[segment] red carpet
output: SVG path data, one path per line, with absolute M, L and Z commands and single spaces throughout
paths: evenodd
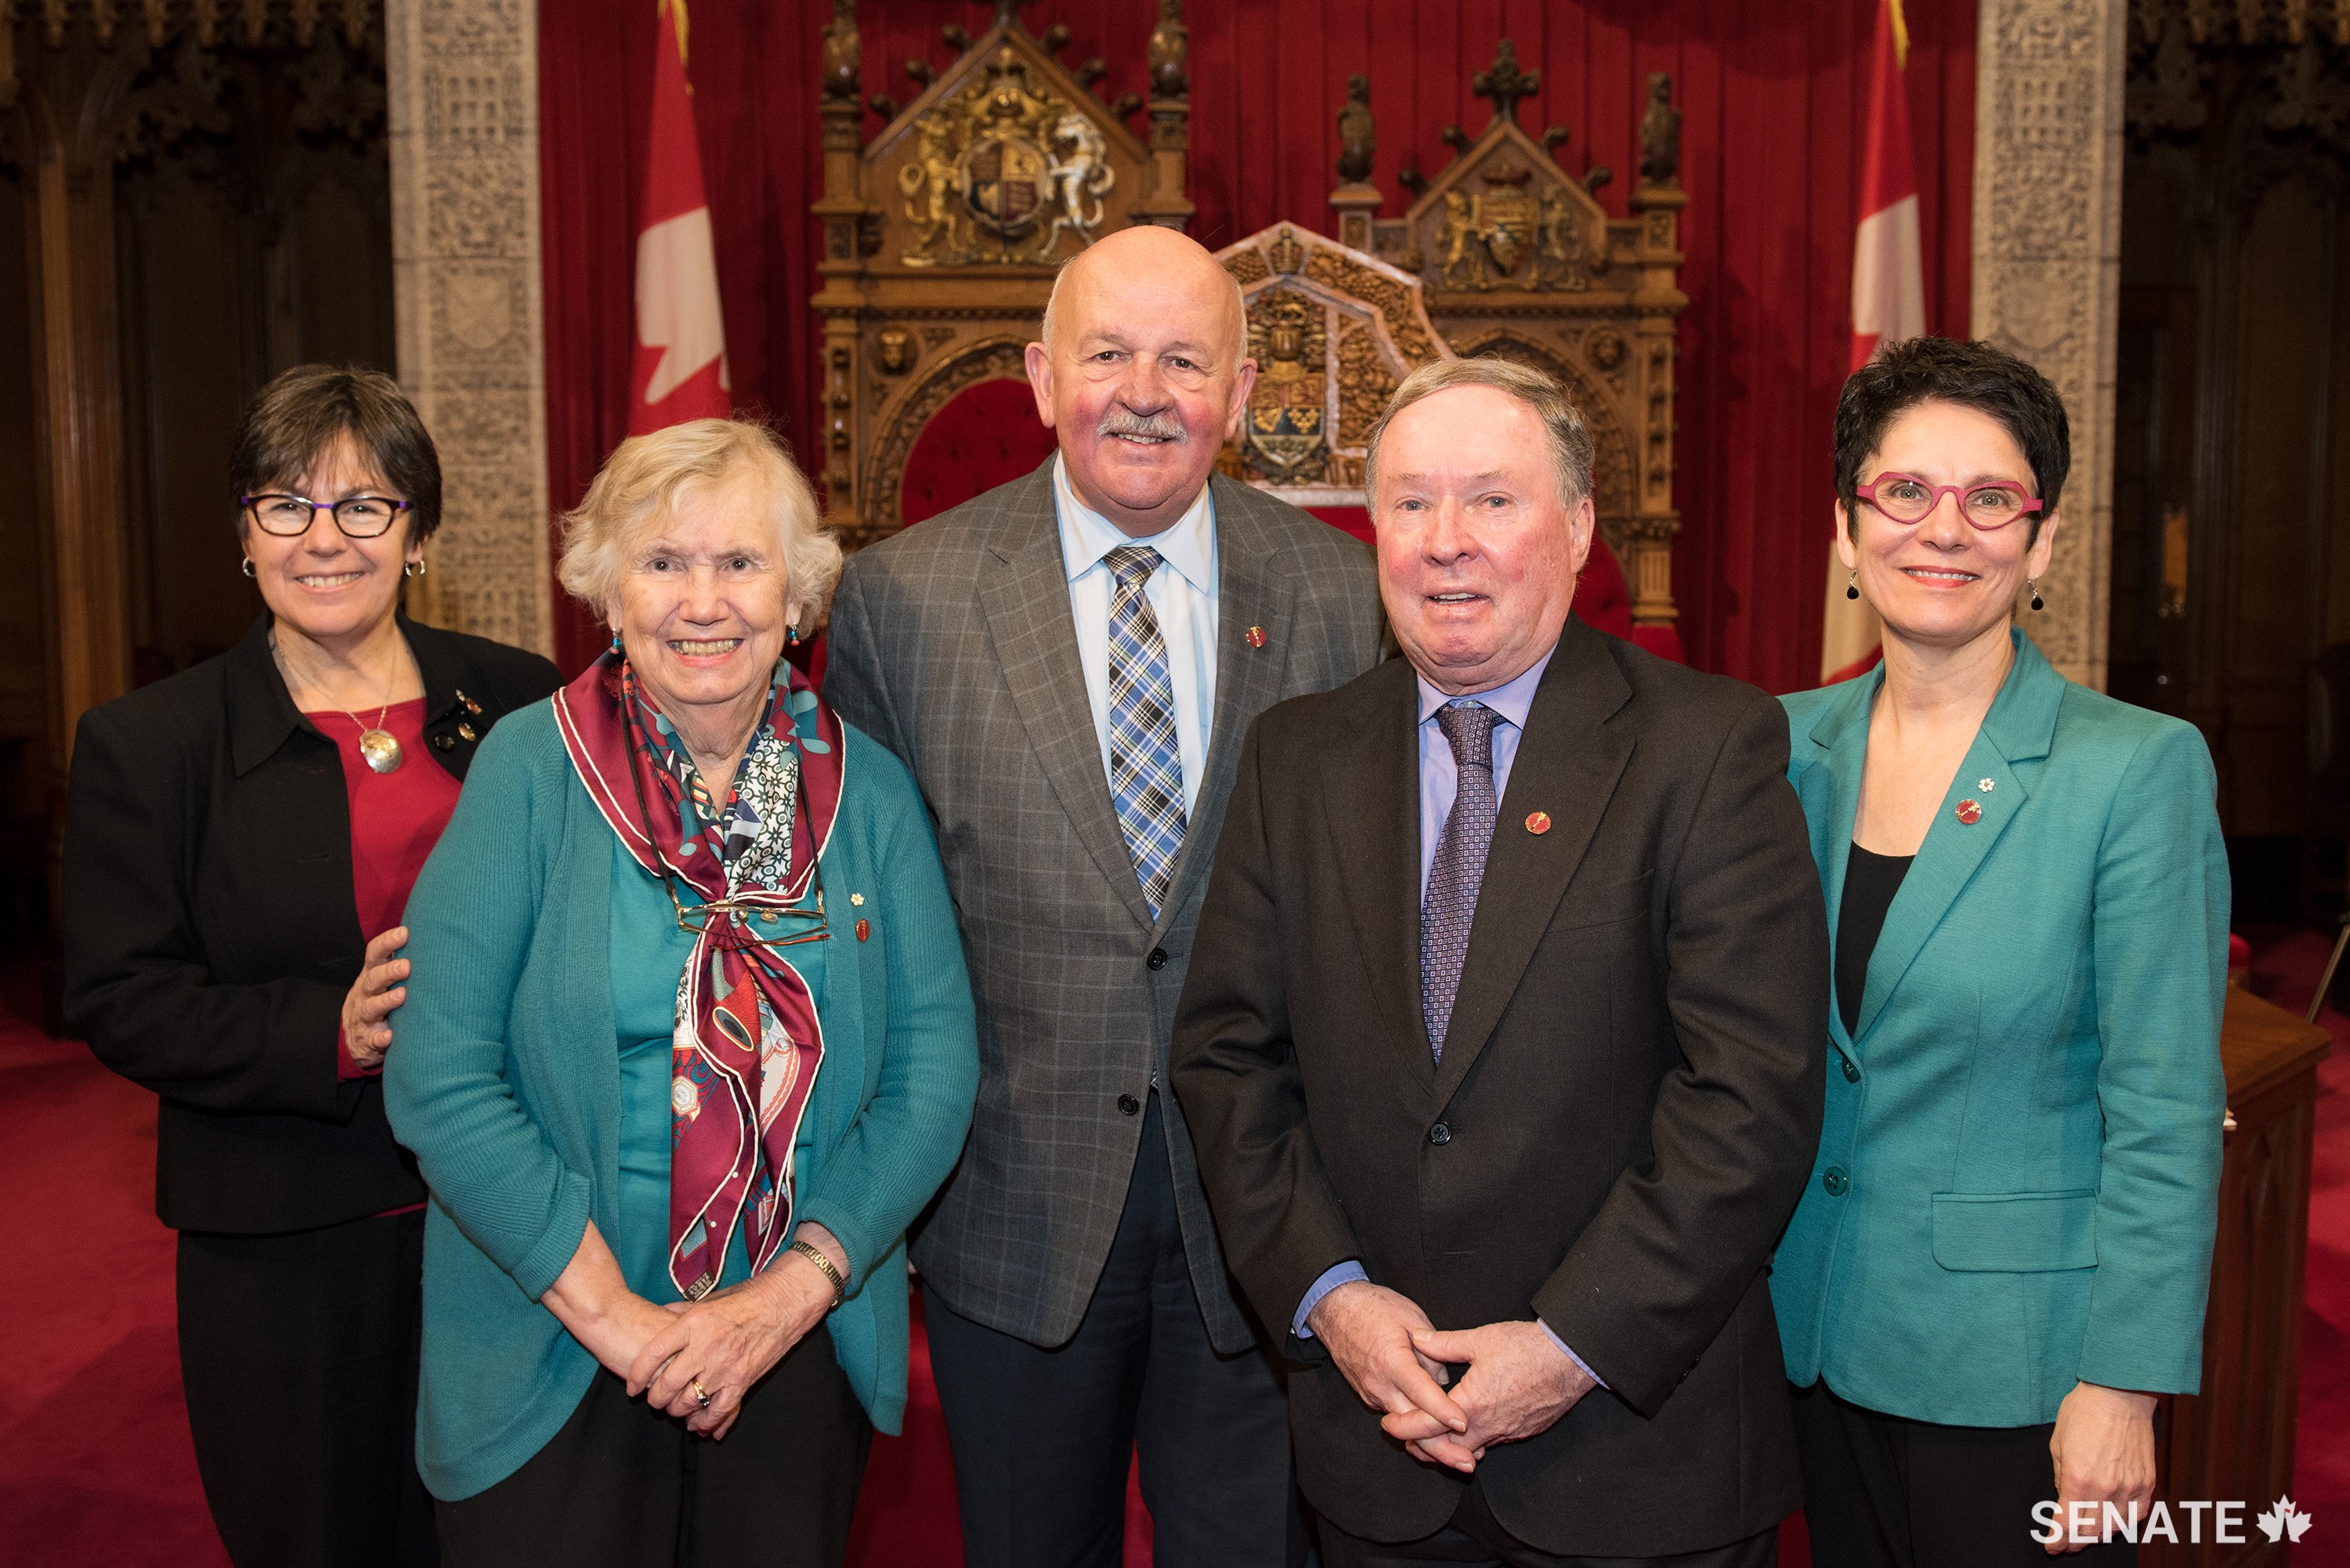
M 14 1199 L 0 1213 L 0 1345 L 8 1348 L 12 1376 L 0 1380 L 0 1558 L 20 1568 L 226 1568 L 201 1496 L 178 1383 L 172 1283 L 172 1236 L 152 1218 L 153 1099 L 99 1067 L 79 1045 L 53 1041 L 0 1012 L 0 1162 Z M 2321 1072 L 2295 1498 L 2320 1522 L 2293 1556 L 2297 1568 L 2350 1563 L 2350 1020 L 2326 1012 L 2338 1052 Z M 962 1562 L 951 1462 L 919 1323 L 905 1436 L 876 1440 L 850 1557 L 855 1568 L 954 1568 Z M 2283 1006 L 2304 1008 L 2326 949 L 2315 934 L 2279 931 L 2256 938 L 2255 989 Z M 1149 1563 L 1149 1521 L 1130 1489 L 1126 1563 L 1135 1568 Z M 1799 1516 L 1783 1533 L 1783 1564 L 1807 1568 Z

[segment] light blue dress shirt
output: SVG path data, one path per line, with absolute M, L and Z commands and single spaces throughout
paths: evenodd
M 1457 764 L 1436 717 L 1441 709 L 1453 702 L 1472 703 L 1491 709 L 1497 714 L 1491 742 L 1496 802 L 1506 798 L 1510 773 L 1532 702 L 1555 647 L 1522 673 L 1498 688 L 1453 699 L 1430 683 L 1424 675 L 1418 678 L 1418 736 L 1419 815 L 1419 888 L 1423 902 L 1439 840 L 1457 796 Z M 1368 1279 L 1358 1260 L 1347 1260 L 1331 1267 L 1310 1286 L 1293 1318 L 1293 1334 L 1301 1338 L 1314 1337 L 1306 1319 L 1321 1300 L 1340 1284 Z M 1604 1387 L 1606 1383 L 1544 1323 L 1544 1332 L 1583 1371 Z
M 1176 522 L 1158 535 L 1136 538 L 1083 504 L 1068 480 L 1064 459 L 1055 458 L 1054 484 L 1060 538 L 1068 578 L 1075 630 L 1106 780 L 1110 773 L 1108 715 L 1108 621 L 1116 578 L 1102 558 L 1120 545 L 1141 545 L 1156 550 L 1164 562 L 1145 584 L 1144 596 L 1159 623 L 1168 659 L 1187 816 L 1194 812 L 1205 769 L 1215 701 L 1219 594 L 1213 508 L 1208 486 Z

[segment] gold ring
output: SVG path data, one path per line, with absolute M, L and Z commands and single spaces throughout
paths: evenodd
M 708 1408 L 712 1402 L 712 1396 L 705 1391 L 697 1378 L 691 1381 L 690 1387 L 700 1407 L 704 1409 Z

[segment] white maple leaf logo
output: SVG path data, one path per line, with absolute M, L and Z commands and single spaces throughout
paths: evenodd
M 2297 1543 L 2311 1526 L 2313 1516 L 2296 1507 L 2289 1496 L 2282 1497 L 2269 1510 L 2255 1517 L 2254 1522 L 2269 1542 L 2276 1542 L 2282 1537 Z

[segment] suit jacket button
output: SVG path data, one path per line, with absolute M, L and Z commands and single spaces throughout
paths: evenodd
M 1849 1189 L 1849 1179 L 1847 1173 L 1840 1167 L 1831 1166 L 1823 1174 L 1822 1180 L 1824 1189 L 1832 1196 L 1841 1197 Z
M 1437 1146 L 1444 1146 L 1451 1140 L 1452 1135 L 1448 1124 L 1440 1121 L 1431 1127 L 1428 1134 L 1429 1143 Z
M 1848 1060 L 1842 1062 L 1842 1072 L 1846 1081 L 1856 1083 L 1859 1081 L 1861 1074 L 1857 1066 Z
M 1129 1093 L 1119 1095 L 1117 1103 L 1118 1108 L 1123 1114 L 1130 1116 L 1139 1114 L 1141 1104 L 1136 1096 Z
M 1146 964 L 1149 969 L 1155 971 L 1163 969 L 1169 961 L 1169 956 L 1162 948 L 1154 947 L 1146 958 Z

